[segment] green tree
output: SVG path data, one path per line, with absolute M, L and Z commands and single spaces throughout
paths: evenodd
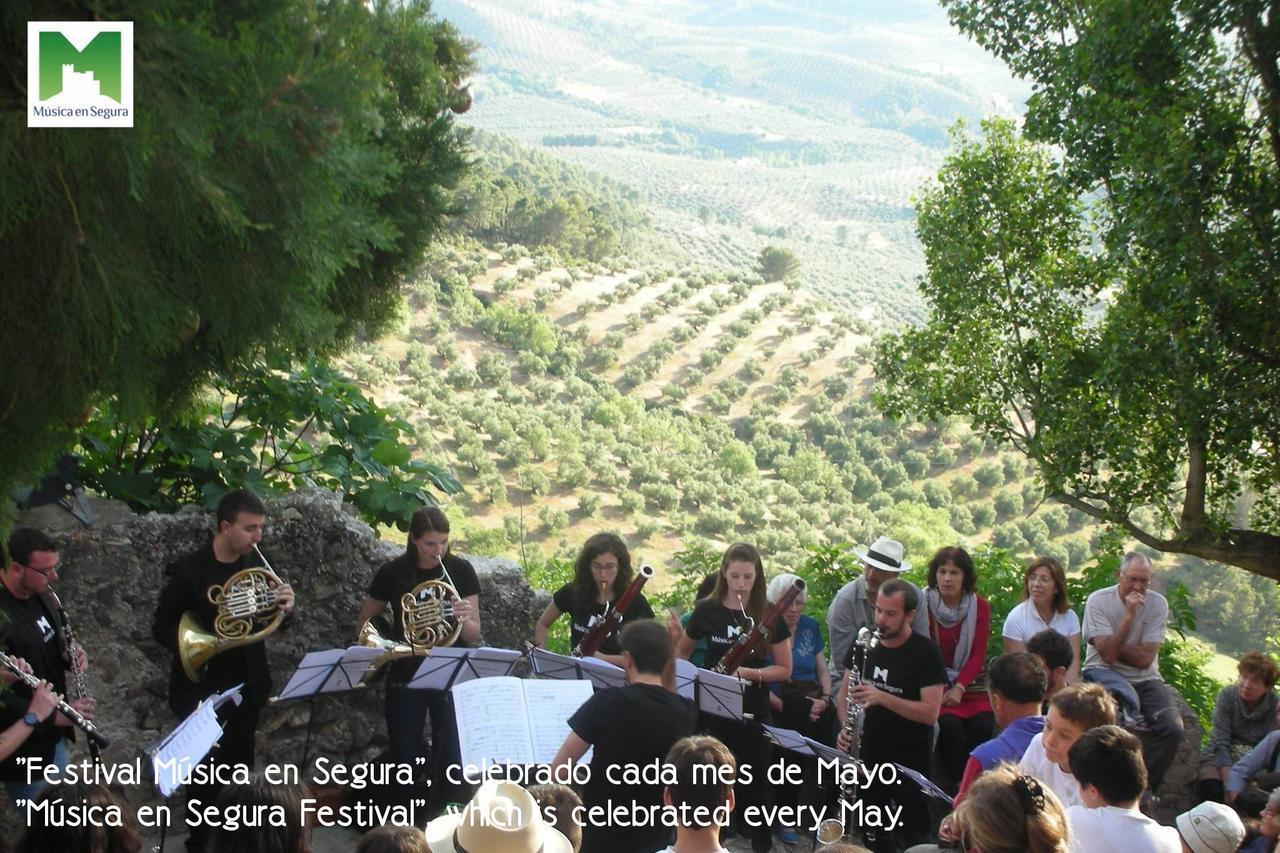
M 0 127 L 0 236 L 6 280 L 0 308 L 0 494 L 46 467 L 54 453 L 70 446 L 95 405 L 108 399 L 124 420 L 174 419 L 217 372 L 228 374 L 263 350 L 280 357 L 311 359 L 344 348 L 358 331 L 385 328 L 402 305 L 401 283 L 415 267 L 448 208 L 444 193 L 464 168 L 464 137 L 453 129 L 448 112 L 471 65 L 468 48 L 448 24 L 432 18 L 426 2 L 328 3 L 276 0 L 247 5 L 126 1 L 111 5 L 110 17 L 136 22 L 135 72 L 139 100 L 135 128 L 125 132 L 87 133 L 73 128 L 29 132 L 14 109 Z M 0 101 L 23 103 L 27 48 L 22 7 L 6 9 L 0 40 Z M 92 18 L 102 11 L 96 3 L 72 2 L 60 5 L 60 18 Z
M 799 270 L 800 262 L 790 250 L 778 246 L 770 245 L 762 249 L 759 254 L 757 264 L 757 270 L 762 278 L 767 282 L 783 281 L 795 277 Z
M 918 205 L 918 226 L 929 269 L 922 287 L 931 312 L 927 327 L 891 339 L 877 362 L 887 409 L 927 415 L 962 414 L 987 435 L 1011 444 L 1037 463 L 1047 495 L 1120 528 L 1149 547 L 1228 563 L 1280 580 L 1280 404 L 1280 225 L 1274 215 L 1280 191 L 1280 80 L 1274 9 L 1246 0 L 1068 4 L 1037 0 L 1013 4 L 984 0 L 944 0 L 954 23 L 1033 84 L 1022 140 L 1010 122 L 986 123 L 982 140 L 962 140 Z M 1155 505 L 1154 524 L 1134 519 L 1135 507 Z M 1242 496 L 1250 500 L 1248 515 L 1237 509 Z M 1100 317 L 1085 315 L 1100 302 Z

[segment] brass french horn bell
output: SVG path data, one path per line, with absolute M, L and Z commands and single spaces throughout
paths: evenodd
M 204 629 L 194 611 L 187 611 L 181 618 L 178 631 L 178 655 L 187 676 L 193 683 L 203 680 L 205 665 L 215 656 L 230 649 L 261 641 L 279 628 L 285 616 L 275 600 L 275 588 L 284 582 L 266 567 L 253 567 L 236 572 L 224 584 L 211 586 L 207 594 L 208 599 L 217 609 L 212 632 Z

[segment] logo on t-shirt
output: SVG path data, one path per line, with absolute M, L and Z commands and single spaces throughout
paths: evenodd
M 46 616 L 40 616 L 35 623 L 41 634 L 41 638 L 43 642 L 48 642 L 55 638 L 55 632 L 48 620 Z
M 726 637 L 728 640 L 732 640 L 742 633 L 742 628 L 737 625 L 729 625 L 726 629 Z
M 873 669 L 872 680 L 878 682 L 888 682 L 889 674 L 887 668 L 883 668 L 879 666 L 875 666 Z

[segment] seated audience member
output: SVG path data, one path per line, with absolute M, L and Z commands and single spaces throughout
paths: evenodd
M 1230 807 L 1218 803 L 1206 802 L 1198 805 L 1186 812 L 1177 816 L 1175 823 L 1180 839 L 1182 853 L 1230 853 L 1239 849 L 1244 852 L 1248 847 L 1240 847 L 1245 835 L 1245 828 L 1240 818 Z M 1270 853 L 1263 849 L 1248 853 Z
M 1069 850 L 1067 822 L 1062 805 L 1052 791 L 1033 776 L 1022 774 L 1011 764 L 1002 764 L 979 778 L 970 788 L 967 796 L 955 813 L 956 823 L 961 829 L 968 848 L 975 853 L 1065 853 Z
M 1141 744 L 1136 736 L 1117 726 L 1105 725 L 1087 731 L 1075 741 L 1068 753 L 1070 768 L 1078 783 L 1083 804 L 1069 807 L 1067 813 L 1073 851 L 1077 853 L 1181 853 L 1181 844 L 1177 830 L 1159 824 L 1139 811 L 1138 802 L 1147 785 L 1147 775 L 1141 752 Z
M 529 786 L 528 790 L 543 811 L 544 819 L 552 823 L 569 840 L 574 852 L 578 853 L 581 846 L 582 828 L 575 816 L 575 810 L 583 804 L 578 794 L 568 785 L 549 783 Z
M 1047 680 L 1044 669 L 1034 656 L 1025 652 L 1005 653 L 994 659 L 989 668 L 989 690 L 996 720 L 1002 731 L 999 735 L 974 749 L 969 757 L 954 803 L 959 806 L 971 785 L 983 773 L 1004 762 L 1017 763 L 1023 756 L 1031 740 L 1044 729 L 1044 717 L 1039 714 Z M 954 830 L 951 815 L 943 819 L 938 835 L 940 842 L 955 844 L 960 840 Z M 913 853 L 932 853 L 939 848 L 935 845 L 919 845 L 912 849 Z
M 1241 853 L 1274 853 L 1280 849 L 1280 791 L 1278 787 L 1270 796 L 1261 813 L 1261 820 L 1258 829 L 1259 834 L 1248 843 L 1240 848 Z M 1195 846 L 1190 844 L 1190 849 L 1199 852 Z M 1188 832 L 1183 832 L 1184 841 L 1188 836 Z M 1179 821 L 1179 828 L 1182 832 L 1180 816 Z M 1196 828 L 1193 823 L 1191 830 Z
M 663 624 L 647 619 L 626 624 L 619 639 L 628 684 L 595 692 L 569 719 L 570 732 L 552 762 L 558 767 L 574 763 L 593 747 L 590 780 L 583 786 L 582 799 L 587 809 L 607 809 L 610 801 L 655 808 L 661 805 L 661 785 L 639 782 L 628 785 L 610 783 L 606 767 L 644 767 L 661 760 L 678 740 L 693 733 L 698 717 L 692 702 L 666 689 L 662 684 L 663 674 L 673 657 L 670 638 Z M 651 850 L 671 841 L 670 827 L 662 825 L 625 825 L 621 822 L 593 821 L 582 826 L 581 849 L 587 853 L 615 853 L 620 850 Z
M 988 692 L 982 682 L 990 630 L 990 607 L 985 598 L 976 592 L 976 569 L 968 552 L 958 547 L 944 547 L 936 552 L 929 562 L 926 595 L 930 636 L 939 646 L 946 669 L 947 681 L 938 718 L 937 750 L 947 773 L 947 785 L 958 786 L 971 751 L 994 736 L 995 721 Z
M 355 853 L 430 853 L 422 830 L 415 827 L 395 826 L 385 826 L 374 829 L 363 836 L 355 849 Z
M 1245 816 L 1252 817 L 1258 815 L 1270 791 L 1280 786 L 1280 729 L 1268 735 L 1231 767 L 1228 774 L 1226 800 Z
M 1055 695 L 1051 702 L 1042 732 L 1033 737 L 1018 766 L 1020 772 L 1034 776 L 1051 789 L 1062 804 L 1067 807 L 1081 804 L 1079 785 L 1070 771 L 1069 750 L 1078 738 L 1087 731 L 1102 725 L 1114 724 L 1116 717 L 1116 705 L 1110 695 L 1101 685 L 1084 683 L 1068 686 Z
M 1079 646 L 1081 629 L 1079 619 L 1071 608 L 1067 592 L 1065 572 L 1060 562 L 1051 557 L 1039 557 L 1028 565 L 1024 573 L 1022 601 L 1009 612 L 1002 629 L 1002 642 L 1004 652 L 1026 651 L 1026 644 L 1031 637 L 1044 630 L 1053 630 L 1065 637 L 1072 651 L 1072 661 L 1066 672 L 1067 683 L 1074 683 L 1078 680 L 1080 667 Z
M 665 761 L 673 768 L 675 783 L 664 787 L 663 801 L 666 806 L 676 810 L 677 825 L 675 843 L 657 853 L 728 853 L 720 843 L 720 830 L 728 824 L 729 816 L 735 805 L 734 785 L 736 769 L 735 759 L 727 747 L 715 738 L 706 736 L 695 736 L 682 739 L 673 746 Z
M 816 849 L 815 853 L 871 853 L 866 848 L 859 845 L 839 842 L 825 845 Z
M 503 851 L 507 853 L 571 853 L 572 847 L 567 838 L 558 830 L 544 821 L 540 808 L 528 791 L 510 782 L 487 781 L 481 786 L 466 807 L 454 813 L 447 813 L 429 822 L 424 832 L 430 853 L 482 853 L 486 851 Z
M 789 680 L 771 685 L 770 700 L 774 724 L 829 745 L 834 744 L 834 723 L 836 715 L 832 700 L 832 682 L 823 653 L 824 644 L 818 621 L 803 613 L 807 598 L 802 592 L 795 597 L 782 616 L 792 636 L 792 671 Z M 800 767 L 801 784 L 783 786 L 777 793 L 776 805 L 790 807 L 801 805 L 818 807 L 823 799 L 818 784 L 818 763 L 815 757 L 801 757 L 787 750 L 777 750 L 773 760 Z M 771 579 L 766 590 L 767 601 L 771 607 L 791 588 L 798 577 L 793 574 L 782 574 Z M 785 843 L 799 842 L 799 830 L 780 823 L 773 828 L 776 836 Z
M 311 853 L 310 832 L 303 822 L 301 801 L 303 793 L 300 786 L 271 783 L 261 774 L 255 774 L 247 785 L 234 784 L 223 787 L 215 803 L 218 814 L 225 814 L 233 808 L 243 814 L 265 813 L 266 808 L 278 806 L 283 810 L 284 818 L 283 825 L 258 826 L 251 821 L 233 827 L 231 822 L 215 825 L 208 837 L 207 847 L 208 853 Z
M 1053 629 L 1046 629 L 1032 636 L 1026 643 L 1026 651 L 1036 656 L 1045 668 L 1048 679 L 1045 700 L 1046 704 L 1060 690 L 1067 685 L 1069 668 L 1074 657 L 1068 639 Z
M 110 789 L 103 785 L 75 782 L 47 786 L 36 798 L 36 804 L 47 804 L 49 808 L 35 808 L 23 810 L 31 821 L 11 849 L 11 853 L 136 853 L 142 848 L 132 808 L 124 801 L 115 797 Z M 83 807 L 96 808 L 98 814 L 106 814 L 111 807 L 119 809 L 122 826 L 111 826 L 107 820 L 81 821 L 49 820 L 72 806 L 78 809 Z
M 1231 766 L 1241 759 L 1267 735 L 1277 728 L 1277 712 L 1280 707 L 1280 697 L 1273 688 L 1280 677 L 1280 666 L 1272 659 L 1254 650 L 1243 655 L 1237 666 L 1238 682 L 1223 688 L 1217 695 L 1208 744 L 1202 752 L 1199 789 L 1202 800 L 1225 802 L 1225 787 Z
M 692 605 L 687 612 L 682 616 L 677 617 L 674 611 L 668 609 L 667 627 L 672 638 L 673 648 L 677 645 L 684 634 L 684 630 L 693 614 L 694 607 Z M 719 572 L 711 572 L 701 581 L 695 593 L 694 606 L 699 601 L 710 596 L 714 591 L 719 576 Z M 694 649 L 689 655 L 688 660 L 697 667 L 703 667 L 707 649 L 707 638 L 703 637 L 696 642 Z
M 1140 552 L 1129 552 L 1122 559 L 1117 575 L 1117 584 L 1092 592 L 1086 601 L 1082 629 L 1086 650 L 1081 679 L 1101 684 L 1115 697 L 1126 726 L 1143 731 L 1142 744 L 1151 792 L 1157 791 L 1176 754 L 1185 728 L 1173 694 L 1159 672 L 1158 653 L 1165 639 L 1169 614 L 1168 603 L 1164 596 L 1150 589 L 1153 571 L 1150 559 Z

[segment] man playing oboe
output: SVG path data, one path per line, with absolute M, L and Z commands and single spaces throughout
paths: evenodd
M 3 643 L 6 654 L 26 659 L 35 678 L 49 682 L 57 693 L 66 694 L 66 673 L 73 663 L 63 644 L 56 610 L 46 598 L 51 584 L 57 577 L 59 558 L 56 543 L 43 532 L 30 528 L 17 528 L 10 535 L 7 546 L 9 556 L 0 587 L 0 607 L 6 618 Z M 33 729 L 23 742 L 0 766 L 0 778 L 12 802 L 33 798 L 43 785 L 27 782 L 27 759 L 36 758 L 65 768 L 69 761 L 68 734 L 72 723 L 59 712 L 42 717 L 31 709 L 32 689 L 18 682 L 0 696 L 0 731 L 19 722 Z M 86 718 L 93 716 L 94 699 L 86 697 L 70 704 Z M 83 670 L 87 663 L 83 650 L 77 649 L 76 665 Z

